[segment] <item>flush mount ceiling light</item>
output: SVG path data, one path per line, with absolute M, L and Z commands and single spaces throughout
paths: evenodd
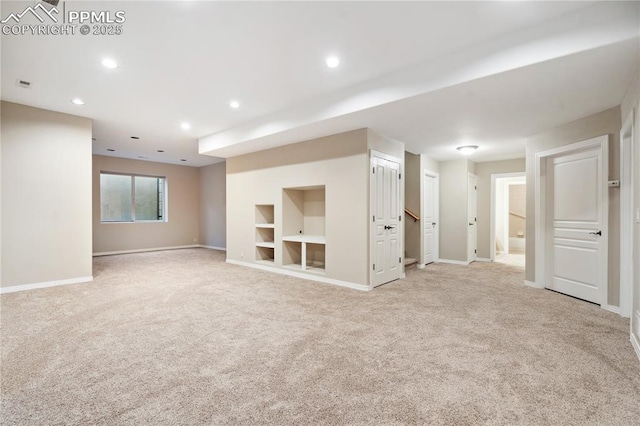
M 190 124 L 186 122 L 182 122 L 181 124 L 181 128 L 184 130 L 188 130 L 192 127 L 191 126 Z
M 468 145 L 464 146 L 461 146 L 456 149 L 462 154 L 465 155 L 469 155 L 476 151 L 478 148 L 478 146 L 474 145 Z
M 71 101 L 71 102 L 76 105 L 85 105 L 85 102 L 82 100 L 78 98 L 76 98 Z
M 106 58 L 102 60 L 101 64 L 106 68 L 110 69 L 114 69 L 118 68 L 118 64 L 113 60 L 108 58 Z
M 135 140 L 139 140 L 140 138 L 136 136 L 131 136 L 130 138 Z
M 240 105 L 239 101 L 235 100 L 232 100 L 229 105 L 230 105 L 230 107 L 234 109 L 238 109 L 240 106 Z
M 326 58 L 326 65 L 330 68 L 334 68 L 338 67 L 340 63 L 340 59 L 338 57 L 334 56 L 330 56 Z

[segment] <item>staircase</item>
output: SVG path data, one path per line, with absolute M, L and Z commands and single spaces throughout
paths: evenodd
M 412 269 L 416 269 L 417 265 L 417 259 L 411 258 L 406 258 L 405 257 L 404 262 L 405 271 Z

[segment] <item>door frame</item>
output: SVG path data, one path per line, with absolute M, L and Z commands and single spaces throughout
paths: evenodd
M 477 253 L 478 229 L 477 214 L 478 216 L 478 194 L 477 190 L 478 178 L 476 174 L 468 171 L 467 182 L 467 223 L 468 225 L 469 213 L 469 209 L 471 205 L 470 199 L 471 199 L 469 191 L 469 180 L 472 176 L 475 180 L 475 211 L 474 221 L 475 231 L 475 244 L 474 255 L 472 259 L 469 259 L 469 246 L 471 242 L 469 238 L 469 228 L 467 224 L 467 263 L 470 264 L 478 259 Z
M 404 278 L 404 222 L 402 218 L 404 215 L 404 186 L 402 183 L 402 176 L 404 173 L 404 162 L 399 158 L 371 149 L 369 155 L 369 171 L 374 167 L 374 158 L 378 158 L 394 162 L 399 164 L 399 173 L 398 186 L 399 206 L 400 216 L 398 234 L 399 241 L 398 248 L 398 255 L 401 259 L 399 271 L 398 279 Z M 374 256 L 374 240 L 372 236 L 372 219 L 375 208 L 373 204 L 373 175 L 368 171 L 369 181 L 369 213 L 368 222 L 369 256 L 368 266 L 369 284 L 369 291 L 375 288 L 373 281 L 372 267 Z
M 494 263 L 496 255 L 495 244 L 495 236 L 496 228 L 495 230 L 496 214 L 496 189 L 497 179 L 521 177 L 525 178 L 525 186 L 526 184 L 526 172 L 521 172 L 505 173 L 491 174 L 491 184 L 490 219 L 490 260 Z
M 546 166 L 546 160 L 553 157 L 595 148 L 600 150 L 602 164 L 601 189 L 604 214 L 602 220 L 602 231 L 607 238 L 602 238 L 601 250 L 604 250 L 604 263 L 601 273 L 600 281 L 602 285 L 601 292 L 601 308 L 607 309 L 608 305 L 608 242 L 609 238 L 608 227 L 608 212 L 609 208 L 608 185 L 608 149 L 609 135 L 604 135 L 598 137 L 546 150 L 535 153 L 535 222 L 535 288 L 545 288 L 546 272 L 546 251 L 549 233 L 549 225 L 546 220 L 548 204 L 546 188 L 547 184 L 545 176 Z
M 421 180 L 420 191 L 421 191 L 420 216 L 422 219 L 420 241 L 420 262 L 418 264 L 418 268 L 423 269 L 426 265 L 424 262 L 425 257 L 424 240 L 425 227 L 424 214 L 425 209 L 424 208 L 426 201 L 424 197 L 424 179 L 428 176 L 434 178 L 434 218 L 436 222 L 434 229 L 434 263 L 439 262 L 439 190 L 440 184 L 439 173 L 424 168 L 421 176 Z
M 620 316 L 630 318 L 632 313 L 633 293 L 633 278 L 635 272 L 633 266 L 633 212 L 634 202 L 633 198 L 634 190 L 634 164 L 633 157 L 635 145 L 634 135 L 635 131 L 635 108 L 632 108 L 620 131 L 620 255 Z

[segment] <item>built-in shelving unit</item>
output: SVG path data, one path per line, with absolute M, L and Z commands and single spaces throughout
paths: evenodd
M 256 208 L 255 228 L 256 244 L 256 261 L 273 264 L 275 259 L 275 240 L 274 235 L 275 231 L 274 210 L 274 205 L 259 204 L 255 206 Z
M 292 269 L 303 271 L 323 274 L 325 270 L 325 254 L 326 250 L 325 231 L 325 186 L 311 186 L 309 187 L 287 188 L 283 189 L 283 266 Z

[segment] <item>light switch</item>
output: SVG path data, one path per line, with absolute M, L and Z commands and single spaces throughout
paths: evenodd
M 640 223 L 640 208 L 637 208 L 636 210 L 635 219 L 636 223 Z

